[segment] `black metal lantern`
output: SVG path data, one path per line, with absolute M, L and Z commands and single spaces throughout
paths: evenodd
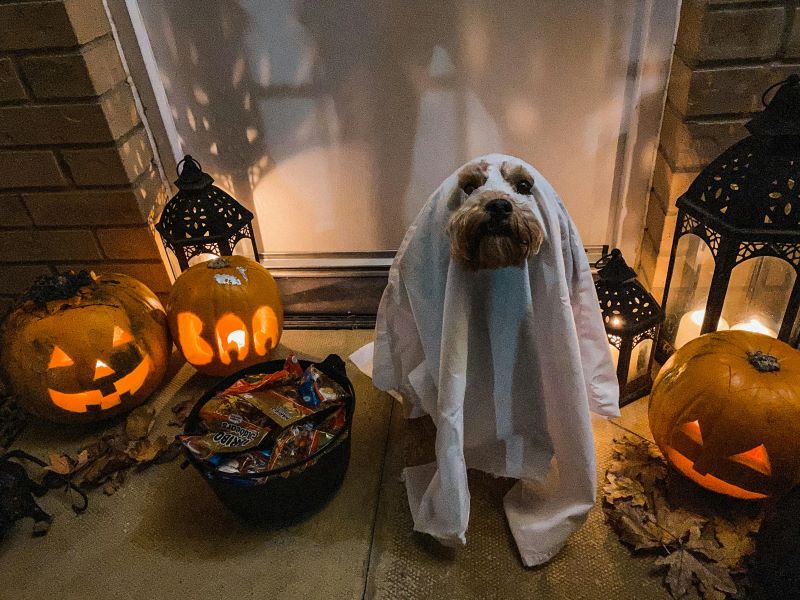
M 636 272 L 628 266 L 619 249 L 614 249 L 595 264 L 598 270 L 595 284 L 620 388 L 620 405 L 625 404 L 643 396 L 649 392 L 652 384 L 651 373 L 655 344 L 663 317 L 663 312 L 653 297 L 636 278 Z
M 763 333 L 797 346 L 798 337 L 798 312 L 800 308 L 800 76 L 793 75 L 780 84 L 772 100 L 766 104 L 767 89 L 762 100 L 766 108 L 745 125 L 752 135 L 731 146 L 703 170 L 676 203 L 679 209 L 663 297 L 666 318 L 658 344 L 658 358 L 663 360 L 688 341 L 704 333 L 724 329 L 741 329 Z
M 202 255 L 231 255 L 238 241 L 250 238 L 255 259 L 259 256 L 252 226 L 253 214 L 245 208 L 232 197 L 213 184 L 213 178 L 203 171 L 199 163 L 188 154 L 178 164 L 178 179 L 174 182 L 180 191 L 168 201 L 155 228 L 159 232 L 166 247 L 174 253 L 182 270 L 187 269 L 192 258 Z

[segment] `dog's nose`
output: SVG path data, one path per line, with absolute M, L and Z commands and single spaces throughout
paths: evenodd
M 508 217 L 512 211 L 512 203 L 506 199 L 498 198 L 489 201 L 485 206 L 485 211 L 488 212 L 492 219 L 504 219 Z

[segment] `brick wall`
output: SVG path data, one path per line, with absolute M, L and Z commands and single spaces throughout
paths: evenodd
M 159 293 L 168 289 L 170 281 L 147 221 L 156 204 L 164 201 L 166 192 L 153 161 L 153 154 L 121 62 L 102 0 L 60 0 L 8 2 L 0 0 L 0 221 L 0 315 L 6 311 L 13 298 L 26 289 L 37 276 L 70 267 L 127 273 L 141 280 Z
M 699 171 L 726 148 L 748 134 L 744 126 L 752 114 L 761 110 L 761 95 L 765 89 L 794 72 L 800 72 L 800 9 L 795 1 L 683 0 L 678 33 L 646 221 L 639 271 L 641 278 L 659 295 L 663 288 L 677 214 L 674 202 L 687 188 Z

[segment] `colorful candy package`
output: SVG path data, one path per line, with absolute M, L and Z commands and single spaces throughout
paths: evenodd
M 253 427 L 250 423 L 237 424 L 222 421 L 220 430 L 198 435 L 184 435 L 178 436 L 179 441 L 189 450 L 200 458 L 207 459 L 215 453 L 226 453 L 239 452 L 259 446 L 270 432 L 269 428 Z
M 258 374 L 248 375 L 238 380 L 224 391 L 227 394 L 239 394 L 249 392 L 261 388 L 266 388 L 289 384 L 297 380 L 297 377 L 286 370 L 281 370 L 276 372 L 268 374 Z
M 210 457 L 208 462 L 216 467 L 221 473 L 232 474 L 254 474 L 268 472 L 270 458 L 272 451 L 269 449 L 261 449 L 259 450 L 252 450 L 234 455 L 216 454 Z
M 201 426 L 208 432 L 177 437 L 189 451 L 220 473 L 233 476 L 263 474 L 268 478 L 270 471 L 286 467 L 310 457 L 333 441 L 346 424 L 346 409 L 343 403 L 348 393 L 335 381 L 312 365 L 303 371 L 296 357 L 291 353 L 285 361 L 283 370 L 268 374 L 253 374 L 242 377 L 224 391 L 210 399 L 200 410 Z
M 320 371 L 311 364 L 303 374 L 298 390 L 299 395 L 302 401 L 306 406 L 313 407 L 318 407 L 321 403 L 339 401 L 345 397 L 346 393 L 340 385 Z

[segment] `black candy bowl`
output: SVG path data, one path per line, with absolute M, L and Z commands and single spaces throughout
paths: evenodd
M 226 507 L 247 521 L 278 524 L 295 520 L 321 508 L 336 492 L 344 479 L 349 462 L 352 420 L 355 408 L 355 396 L 352 384 L 346 374 L 344 362 L 338 355 L 330 355 L 320 363 L 299 360 L 303 370 L 312 364 L 342 386 L 349 396 L 345 403 L 346 417 L 345 425 L 336 435 L 334 439 L 313 455 L 297 462 L 269 472 L 268 476 L 261 474 L 232 475 L 221 473 L 210 467 L 186 450 L 188 461 L 197 469 Z M 184 427 L 184 434 L 196 434 L 200 429 L 199 409 L 216 394 L 224 390 L 240 378 L 248 374 L 276 372 L 283 367 L 284 360 L 273 360 L 246 368 L 222 380 L 205 393 L 198 401 L 187 418 Z

